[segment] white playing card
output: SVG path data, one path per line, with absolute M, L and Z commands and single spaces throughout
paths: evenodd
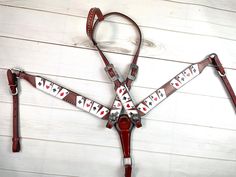
M 44 90 L 46 93 L 50 93 L 53 85 L 53 83 L 49 81 L 45 80 L 44 89 Z
M 69 94 L 69 91 L 63 88 L 56 96 L 58 98 L 62 99 Z
M 76 99 L 76 107 L 78 107 L 82 109 L 83 109 L 85 101 L 85 97 L 81 96 L 77 96 Z
M 194 78 L 196 76 L 200 73 L 199 72 L 198 64 L 193 64 L 195 65 L 190 66 L 190 69 Z
M 177 80 L 176 79 L 172 79 L 170 83 L 174 88 L 179 89 L 183 84 Z
M 161 98 L 160 100 L 159 97 L 155 91 L 153 94 L 152 93 L 150 97 L 149 97 L 153 102 L 153 107 L 154 107 L 160 103 L 161 102 Z
M 139 110 L 145 114 L 148 112 L 149 112 L 150 109 L 142 103 L 140 103 L 137 108 Z
M 136 110 L 127 110 L 127 115 L 128 113 L 129 117 L 132 117 L 134 115 L 138 115 L 138 111 Z
M 40 77 L 35 77 L 35 81 L 36 87 L 37 88 L 43 91 L 44 91 L 44 79 L 43 79 Z
M 158 95 L 160 100 L 162 100 L 166 98 L 166 94 L 164 89 L 159 89 L 157 92 Z
M 105 116 L 109 111 L 109 109 L 105 107 L 102 107 L 96 115 L 101 118 Z
M 113 104 L 113 108 L 121 109 L 122 108 L 122 104 L 119 100 L 115 100 Z
M 53 85 L 50 92 L 51 95 L 56 96 L 58 93 L 61 87 L 55 84 L 53 84 Z
M 180 74 L 175 78 L 179 79 L 177 80 L 183 84 L 184 84 L 188 81 L 187 80 L 184 75 L 185 74 L 180 73 L 182 74 Z
M 193 78 L 193 76 L 189 68 L 187 68 L 184 72 L 183 70 L 183 74 L 188 82 L 189 81 Z
M 83 109 L 88 112 L 89 112 L 93 104 L 93 101 L 89 100 L 91 99 L 86 99 Z
M 96 115 L 101 106 L 101 105 L 95 102 L 94 102 L 91 109 L 90 108 L 90 113 L 94 114 L 95 115 Z
M 126 110 L 132 109 L 135 108 L 135 107 L 132 101 L 128 101 L 130 102 L 126 102 L 124 106 Z
M 154 106 L 154 104 L 151 98 L 149 97 L 147 97 L 144 101 L 144 103 L 149 107 L 147 108 L 152 109 Z
M 119 97 L 123 95 L 126 89 L 125 87 L 121 85 L 116 91 L 116 92 Z
M 120 99 L 122 103 L 125 103 L 131 100 L 130 95 L 127 93 L 123 95 L 123 97 L 122 95 Z

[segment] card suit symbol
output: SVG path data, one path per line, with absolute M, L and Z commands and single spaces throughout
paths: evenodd
M 133 116 L 133 114 L 134 113 L 130 112 L 130 116 Z
M 179 84 L 179 83 L 175 83 L 175 84 L 178 88 Z
M 94 112 L 96 109 L 96 107 L 93 107 Z
M 193 69 L 194 74 L 196 71 L 196 69 Z
M 127 108 L 130 108 L 130 104 L 127 104 Z
M 56 92 L 56 89 L 54 87 L 53 92 Z
M 150 107 L 152 104 L 152 102 L 149 102 Z
M 124 97 L 123 96 L 123 100 L 126 100 L 128 98 Z
M 154 100 L 157 101 L 158 99 L 159 98 L 155 97 Z
M 180 79 L 183 81 L 186 79 L 182 78 Z
M 42 84 L 43 83 L 39 82 L 38 85 L 41 86 Z
M 121 103 L 118 103 L 117 106 L 120 107 L 121 105 Z
M 81 104 L 82 102 L 83 101 L 79 100 L 78 103 Z
M 64 94 L 64 92 L 60 93 L 60 96 L 63 96 Z
M 190 74 L 190 73 L 188 73 L 187 75 L 189 78 Z
M 160 96 L 163 97 L 163 94 L 161 92 Z
M 122 89 L 119 89 L 119 93 L 122 93 Z
M 48 85 L 46 85 L 46 89 L 49 89 L 50 86 Z
M 144 106 L 143 109 L 145 112 L 147 110 Z
M 86 106 L 89 107 L 91 105 L 87 103 Z
M 101 110 L 100 115 L 103 115 L 104 113 L 104 111 L 102 111 Z

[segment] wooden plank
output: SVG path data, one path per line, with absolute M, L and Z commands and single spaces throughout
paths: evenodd
M 133 17 L 137 21 L 139 25 L 152 27 L 170 30 L 179 31 L 188 33 L 205 35 L 212 36 L 216 36 L 222 38 L 232 39 L 236 40 L 236 36 L 234 31 L 235 25 L 236 13 L 225 11 L 218 10 L 202 6 L 190 5 L 192 4 L 175 3 L 167 1 L 162 1 L 150 0 L 144 4 L 147 6 L 144 10 L 143 5 L 142 1 L 137 2 L 133 0 L 128 2 L 124 1 L 109 1 L 109 3 L 105 3 L 101 0 L 94 2 L 82 1 L 78 2 L 78 1 L 65 2 L 59 1 L 61 2 L 49 1 L 51 2 L 43 1 L 40 5 L 34 0 L 24 2 L 2 2 L 1 4 L 37 9 L 66 14 L 70 14 L 74 16 L 79 16 L 86 17 L 88 12 L 90 8 L 95 6 L 101 8 L 104 12 L 104 13 L 112 11 L 124 12 L 124 7 L 130 4 L 135 4 L 135 8 L 126 8 L 125 13 L 129 16 Z M 141 12 L 146 15 L 140 15 L 140 11 Z
M 164 121 L 182 124 L 188 124 L 229 129 L 235 129 L 235 112 L 229 99 L 211 97 L 203 95 L 203 96 L 191 94 L 183 92 L 177 92 L 162 103 L 145 117 L 145 119 L 159 121 Z M 111 105 L 114 98 L 114 93 L 110 84 L 68 78 L 51 76 L 45 76 L 58 83 L 63 83 L 63 85 L 103 104 L 109 107 Z M 24 81 L 21 81 L 20 104 L 25 105 L 56 109 L 80 111 L 68 104 L 39 91 Z M 3 104 L 12 102 L 11 96 L 8 91 L 8 86 L 7 84 L 5 70 L 0 70 L 0 80 L 5 81 L 5 83 L 0 85 L 0 100 Z M 144 98 L 150 93 L 154 91 L 153 89 L 143 88 L 133 86 L 132 94 L 137 102 L 141 101 Z M 213 108 L 209 110 L 209 106 Z M 9 116 L 9 112 L 5 113 Z M 226 116 L 226 119 L 221 118 Z M 198 109 L 202 111 L 195 111 Z M 234 88 L 236 87 L 234 82 Z M 204 117 L 202 114 L 204 111 Z
M 17 171 L 13 169 L 14 170 L 4 169 L 0 169 L 0 175 L 4 177 L 65 177 L 64 175 L 54 174 L 45 174 L 33 172 L 23 171 Z M 72 177 L 76 177 L 74 176 L 69 176 Z
M 86 19 L 77 17 L 72 17 L 21 9 L 17 9 L 5 7 L 0 7 L 1 12 L 3 17 L 0 21 L 1 28 L 0 35 L 19 38 L 22 39 L 39 41 L 37 44 L 44 42 L 52 43 L 56 45 L 63 45 L 75 47 L 79 47 L 92 49 L 91 44 L 86 35 L 85 28 Z M 201 59 L 212 52 L 217 53 L 222 60 L 224 67 L 236 68 L 234 60 L 236 56 L 235 47 L 236 41 L 232 41 L 226 40 L 203 36 L 199 36 L 187 34 L 161 30 L 153 28 L 142 27 L 141 29 L 144 37 L 143 43 L 141 51 L 141 56 L 148 57 L 152 59 L 161 59 L 192 63 Z M 125 54 L 133 54 L 133 50 L 136 46 L 136 42 L 137 37 L 132 27 L 128 25 L 104 23 L 98 31 L 98 40 L 103 50 Z M 115 35 L 112 29 L 117 30 Z M 194 50 L 189 50 L 189 48 L 194 48 Z M 2 41 L 3 44 L 6 41 Z M 56 55 L 59 55 L 58 51 Z
M 167 1 L 175 3 L 179 3 L 188 4 L 199 6 L 203 6 L 205 7 L 214 9 L 222 11 L 226 11 L 234 13 L 236 12 L 236 5 L 234 0 L 226 0 L 228 1 L 222 0 L 216 0 L 218 1 L 210 0 L 164 0 L 162 1 Z
M 144 125 L 143 128 L 135 130 L 132 142 L 132 149 L 155 152 L 177 154 L 205 158 L 229 160 L 236 160 L 232 153 L 234 152 L 236 143 L 236 135 L 235 131 L 214 128 L 180 124 L 177 124 L 166 122 L 147 120 L 143 120 Z M 40 108 L 29 106 L 25 106 L 21 105 L 21 133 L 22 137 L 47 140 L 58 141 L 68 143 L 88 144 L 96 146 L 120 147 L 117 134 L 115 132 L 105 128 L 105 121 L 94 119 L 86 113 L 66 110 L 56 110 L 45 108 Z M 5 105 L 1 103 L 1 107 L 5 107 L 2 111 L 1 125 L 2 135 L 11 136 L 11 111 L 11 105 Z M 22 140 L 23 148 L 27 145 Z M 202 117 L 206 119 L 209 117 Z
M 56 142 L 40 141 L 29 139 L 24 139 L 25 145 L 23 152 L 13 154 L 5 148 L 10 146 L 10 138 L 0 137 L 3 147 L 0 152 L 1 156 L 0 167 L 9 169 L 13 168 L 20 171 L 31 171 L 41 173 L 58 174 L 66 176 L 79 176 L 88 177 L 94 175 L 106 177 L 111 176 L 117 177 L 121 175 L 123 169 L 121 166 L 121 158 L 117 148 L 93 147 L 85 145 L 72 144 L 68 144 Z M 206 159 L 182 156 L 170 154 L 162 154 L 139 151 L 134 151 L 133 153 L 135 162 L 134 171 L 134 175 L 138 177 L 143 176 L 151 177 L 157 174 L 161 177 L 165 177 L 170 174 L 179 177 L 183 175 L 194 177 L 200 176 L 209 177 L 213 174 L 218 177 L 223 176 L 234 177 L 236 163 L 231 161 L 222 161 L 211 159 Z M 187 164 L 189 165 L 182 165 Z
M 55 46 L 47 44 L 40 44 L 36 42 L 30 42 L 1 38 L 0 47 L 0 59 L 2 68 L 11 68 L 17 66 L 27 71 L 38 73 L 43 73 L 58 76 L 63 76 L 102 82 L 108 82 L 108 79 L 103 70 L 104 65 L 99 57 L 97 52 L 83 49 L 66 48 L 62 46 Z M 158 88 L 171 79 L 182 70 L 188 66 L 188 64 L 178 63 L 160 60 L 154 60 L 140 56 L 139 63 L 140 68 L 138 77 L 134 84 L 136 86 L 148 88 Z M 227 97 L 226 93 L 218 79 L 215 75 L 215 71 L 211 68 L 207 68 L 200 76 L 190 83 L 182 88 L 181 92 L 221 97 Z M 107 53 L 107 57 L 111 59 L 111 61 L 121 73 L 127 73 L 128 66 L 131 62 L 131 57 L 117 54 Z M 232 78 L 236 78 L 236 72 L 229 70 L 228 75 Z

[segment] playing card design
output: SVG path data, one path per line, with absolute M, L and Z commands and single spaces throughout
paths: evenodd
M 56 96 L 58 93 L 61 87 L 55 84 L 54 83 L 49 94 L 52 94 L 50 95 Z
M 37 88 L 43 91 L 44 91 L 44 79 L 43 79 L 40 77 L 35 77 L 35 81 L 36 87 Z
M 52 88 L 53 84 L 52 82 L 46 80 L 44 86 L 44 90 L 46 93 L 50 93 Z
M 116 91 L 117 95 L 120 97 L 123 95 L 126 89 L 125 87 L 121 85 Z
M 151 98 L 149 97 L 147 97 L 144 101 L 144 103 L 149 107 L 147 108 L 152 109 L 154 106 L 154 104 Z
M 182 73 L 177 76 L 178 81 L 182 83 L 183 84 L 184 84 L 188 81 L 187 80 L 184 75 L 184 73 L 183 75 Z
M 56 95 L 57 98 L 62 99 L 69 94 L 69 91 L 64 88 Z
M 132 101 L 128 101 L 130 102 L 126 102 L 124 106 L 126 110 L 132 109 L 135 108 L 135 107 Z
M 196 76 L 200 73 L 199 72 L 198 64 L 193 64 L 195 65 L 190 66 L 190 69 L 194 78 Z
M 189 68 L 187 68 L 184 72 L 183 70 L 183 74 L 188 82 L 189 81 L 193 78 L 191 77 L 193 77 L 191 72 Z
M 87 100 L 85 101 L 83 109 L 88 112 L 89 112 L 93 104 L 93 101 L 89 99 L 85 99 Z
M 142 103 L 140 103 L 137 108 L 139 110 L 145 114 L 148 112 L 149 112 L 150 109 Z
M 94 115 L 96 115 L 99 110 L 101 107 L 101 105 L 95 102 L 94 102 L 90 110 L 90 114 L 91 113 Z
M 109 111 L 109 109 L 105 107 L 102 107 L 96 115 L 101 118 L 105 116 Z
M 164 89 L 159 89 L 158 91 L 157 89 L 157 93 L 158 95 L 160 100 L 162 100 L 166 98 L 166 94 Z
M 136 110 L 128 110 L 127 113 L 129 116 L 130 117 L 132 117 L 134 115 L 138 115 L 138 111 Z
M 125 103 L 131 100 L 130 95 L 127 93 L 123 95 L 123 97 L 122 95 L 120 99 L 122 103 Z
M 85 101 L 85 97 L 81 96 L 77 96 L 76 99 L 76 107 L 83 109 Z
M 121 109 L 122 108 L 122 104 L 119 100 L 115 100 L 113 104 L 113 108 Z
M 182 85 L 183 84 L 175 79 L 172 79 L 170 83 L 174 88 L 179 89 Z

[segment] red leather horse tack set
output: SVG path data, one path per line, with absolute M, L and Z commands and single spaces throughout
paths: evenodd
M 19 124 L 18 115 L 19 108 L 18 101 L 19 97 L 18 88 L 18 80 L 23 79 L 29 82 L 34 87 L 48 94 L 58 98 L 71 104 L 104 120 L 107 120 L 107 128 L 111 128 L 114 126 L 119 134 L 123 152 L 125 172 L 125 177 L 131 177 L 132 167 L 132 162 L 130 154 L 130 147 L 131 133 L 134 127 L 142 127 L 141 118 L 149 112 L 156 106 L 181 87 L 200 74 L 209 64 L 212 64 L 219 74 L 223 82 L 223 83 L 231 98 L 234 106 L 236 109 L 236 96 L 228 80 L 224 69 L 216 54 L 210 54 L 203 60 L 188 67 L 151 94 L 138 104 L 135 103 L 131 96 L 130 91 L 132 83 L 135 79 L 138 71 L 137 61 L 140 49 L 142 38 L 140 29 L 134 21 L 125 15 L 117 12 L 113 12 L 103 15 L 98 8 L 93 8 L 89 11 L 86 28 L 88 36 L 91 40 L 101 56 L 101 57 L 105 64 L 105 71 L 113 83 L 116 96 L 111 107 L 109 108 L 86 97 L 70 90 L 43 77 L 31 75 L 21 70 L 15 69 L 10 69 L 7 71 L 7 75 L 11 92 L 13 97 L 13 135 L 12 142 L 13 140 L 12 151 L 15 152 L 20 152 L 20 138 L 18 128 L 18 122 Z M 122 79 L 112 64 L 110 63 L 97 44 L 94 38 L 94 30 L 98 23 L 111 15 L 114 15 L 122 17 L 129 21 L 136 28 L 139 35 L 137 48 L 126 79 Z M 98 17 L 96 21 L 95 20 L 96 15 Z

